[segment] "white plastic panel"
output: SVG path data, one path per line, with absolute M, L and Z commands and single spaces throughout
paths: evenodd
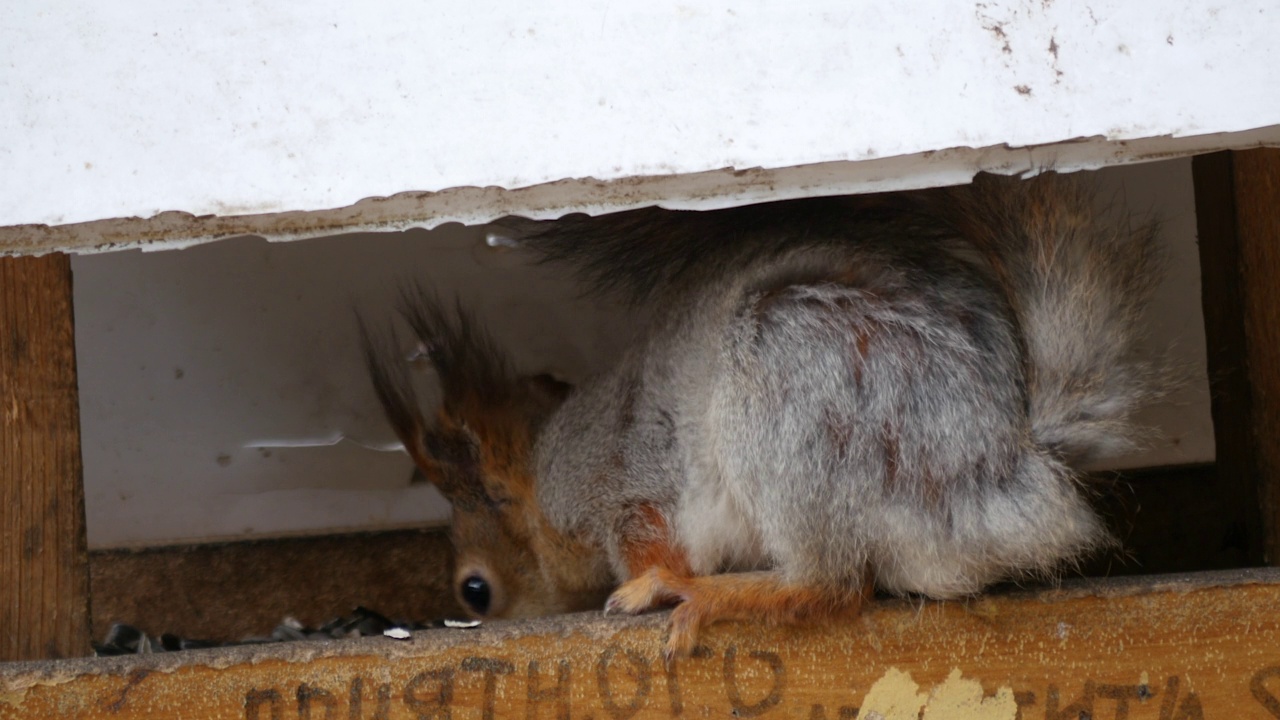
M 550 371 L 576 381 L 609 361 L 633 334 L 636 319 L 615 305 L 578 297 L 574 286 L 546 268 L 527 268 L 519 252 L 486 247 L 483 229 L 451 225 L 433 231 L 357 235 L 278 245 L 246 238 L 166 253 L 126 252 L 73 258 L 89 541 L 93 548 L 444 522 L 448 509 L 428 487 L 409 485 L 412 464 L 405 455 L 374 450 L 392 441 L 360 363 L 352 311 L 356 303 L 375 317 L 388 315 L 398 282 L 412 278 L 447 295 L 455 292 L 476 312 L 524 372 Z M 1212 460 L 1213 442 L 1207 393 L 1189 160 L 1103 170 L 1104 198 L 1114 194 L 1138 211 L 1150 210 L 1165 218 L 1172 263 L 1150 319 L 1152 355 L 1172 350 L 1194 381 L 1145 417 L 1160 430 L 1147 453 L 1111 461 L 1110 467 L 1189 463 Z
M 1097 166 L 1125 158 L 1131 150 L 1121 141 L 1147 139 L 1143 153 L 1188 152 L 1187 137 L 1280 126 L 1280 67 L 1275 0 L 1129 0 L 857 3 L 835 0 L 774 3 L 578 0 L 472 3 L 400 0 L 287 2 L 232 0 L 213 2 L 45 0 L 0 4 L 0 225 L 68 223 L 178 211 L 222 215 L 342 208 L 368 197 L 473 186 L 526 187 L 575 178 L 615 179 L 911 157 L 915 164 L 885 166 L 873 177 L 854 173 L 854 187 L 955 182 L 994 160 L 984 152 L 924 155 L 963 148 L 991 149 L 996 165 L 1009 163 L 1000 150 L 1094 138 L 1081 164 Z M 625 204 L 627 187 L 613 186 L 603 205 Z M 484 213 L 478 204 L 449 217 L 473 218 Z M 1274 129 L 1247 142 L 1280 142 Z M 210 237 L 176 228 L 172 236 Z
M 86 503 L 91 547 L 339 529 L 412 525 L 444 521 L 448 507 L 425 485 L 409 485 L 413 463 L 396 446 L 365 375 L 355 330 L 357 304 L 375 324 L 392 320 L 392 305 L 403 282 L 416 281 L 446 297 L 455 294 L 484 322 L 522 371 L 578 379 L 614 352 L 627 331 L 607 304 L 574 302 L 574 287 L 545 268 L 528 268 L 513 251 L 486 247 L 483 231 L 454 225 L 434 231 L 339 237 L 281 246 L 250 237 L 166 254 L 129 252 L 76 258 L 73 262 Z

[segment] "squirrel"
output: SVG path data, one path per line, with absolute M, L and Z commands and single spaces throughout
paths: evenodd
M 569 265 L 597 292 L 613 293 L 655 309 L 650 324 L 613 366 L 573 389 L 547 376 L 517 377 L 502 352 L 462 308 L 420 288 L 405 289 L 399 308 L 438 375 L 443 398 L 431 421 L 416 398 L 408 366 L 393 334 L 359 326 L 371 381 L 393 429 L 422 474 L 451 502 L 457 599 L 476 618 L 520 617 L 591 609 L 631 614 L 674 605 L 665 656 L 688 656 L 705 625 L 726 619 L 804 624 L 858 612 L 874 591 L 946 599 L 971 595 L 998 581 L 1046 575 L 1111 541 L 1078 468 L 1086 461 L 1130 448 L 1140 434 L 1128 416 L 1158 392 L 1157 370 L 1134 355 L 1144 307 L 1162 273 L 1157 224 L 1098 210 L 1088 181 L 1049 172 L 1028 180 L 980 174 L 970 185 L 920 191 L 786 201 L 714 211 L 640 210 L 539 222 L 511 219 L 539 260 Z

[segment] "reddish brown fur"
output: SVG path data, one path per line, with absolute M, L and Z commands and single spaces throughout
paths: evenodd
M 854 375 L 856 386 L 861 390 L 863 379 L 863 363 L 869 351 L 870 343 L 870 332 L 866 330 L 859 330 L 855 332 L 855 360 L 853 364 Z
M 891 492 L 896 491 L 899 480 L 899 443 L 897 430 L 887 420 L 883 429 L 883 445 L 885 468 L 885 476 L 884 487 Z
M 444 486 L 448 486 L 448 481 L 437 461 L 431 457 L 425 445 L 426 428 L 422 426 L 418 415 L 410 427 L 398 427 L 394 428 L 407 453 L 421 472 L 426 480 L 444 492 Z
M 940 509 L 943 505 L 943 491 L 942 484 L 934 473 L 926 471 L 921 479 L 922 487 L 921 493 L 924 501 L 928 507 L 935 509 Z
M 480 473 L 487 490 L 497 490 L 502 499 L 532 500 L 533 480 L 531 461 L 533 443 L 532 432 L 527 420 L 514 408 L 506 405 L 472 410 L 456 419 L 442 411 L 440 415 L 440 427 L 455 430 L 465 428 L 476 436 L 478 443 Z
M 624 505 L 633 486 L 592 488 L 594 507 L 570 517 L 566 527 L 590 527 L 591 541 L 552 528 L 537 500 L 532 461 L 534 438 L 551 405 L 564 399 L 563 387 L 551 386 L 538 393 L 518 379 L 486 338 L 471 331 L 461 310 L 451 314 L 421 292 L 424 309 L 405 313 L 430 350 L 445 393 L 438 434 L 420 418 L 404 419 L 413 396 L 407 376 L 372 361 L 375 383 L 393 423 L 409 427 L 405 444 L 424 473 L 448 495 L 452 483 L 459 562 L 488 570 L 506 587 L 506 603 L 488 614 L 499 616 L 533 615 L 587 608 L 623 571 L 630 577 L 610 596 L 605 610 L 635 613 L 674 603 L 668 654 L 690 654 L 703 626 L 722 620 L 762 620 L 772 623 L 815 622 L 859 611 L 874 585 L 868 569 L 848 567 L 850 576 L 828 577 L 801 563 L 779 563 L 785 570 L 695 577 L 661 504 Z M 1027 240 L 1011 220 L 1024 221 L 1033 228 L 1070 228 L 1088 221 L 1062 217 L 1055 185 L 1036 185 L 1019 202 L 1026 205 L 1009 218 L 1010 205 L 993 192 L 981 204 L 941 191 L 865 199 L 864 209 L 901 210 L 908 231 L 912 213 L 923 213 L 925 233 L 954 234 L 987 259 L 990 269 L 979 272 L 1000 289 L 1012 289 L 1008 301 L 1015 311 L 1036 293 L 1017 293 L 1025 275 L 1050 277 L 1045 270 L 1024 267 L 1029 262 L 1054 263 L 1054 237 Z M 881 267 L 872 255 L 864 265 L 796 265 L 795 274 L 751 290 L 747 318 L 761 331 L 770 320 L 787 321 L 783 311 L 793 302 L 808 303 L 822 321 L 836 324 L 867 303 L 895 306 L 893 265 Z M 885 489 L 946 511 L 950 523 L 952 510 L 947 493 L 959 480 L 933 471 L 950 465 L 915 458 L 906 441 L 917 436 L 903 412 L 889 412 L 876 446 L 858 450 L 883 453 Z M 677 263 L 670 268 L 642 257 L 633 272 L 617 281 L 611 273 L 619 268 L 609 252 L 598 255 L 550 247 L 549 259 L 581 259 L 602 287 L 630 287 L 638 300 L 662 284 L 697 280 L 698 265 Z M 863 375 L 877 370 L 868 357 L 890 349 L 881 336 L 889 329 L 870 320 L 847 319 L 843 351 L 857 393 L 864 394 Z M 624 472 L 627 455 L 619 448 L 612 456 L 559 454 L 557 459 L 603 465 L 583 472 L 613 481 L 612 472 Z M 633 426 L 639 395 L 648 389 L 632 384 L 615 398 L 616 387 L 607 384 L 622 432 Z M 901 366 L 920 364 L 931 349 L 925 337 L 913 343 L 895 325 L 894 360 Z M 675 227 L 669 250 L 700 241 L 711 214 L 689 214 Z M 853 418 L 832 413 L 822 417 L 831 445 L 847 458 Z M 826 225 L 807 221 L 805 215 L 785 212 L 780 216 L 803 239 L 811 225 L 818 238 Z M 796 288 L 813 284 L 861 288 L 834 298 Z M 1030 262 L 1011 249 L 1013 241 L 1042 251 Z M 636 232 L 625 230 L 610 246 L 626 250 Z M 777 401 L 791 403 L 792 383 L 782 383 Z M 564 494 L 547 493 L 559 503 L 575 503 L 572 486 Z M 1080 262 L 1104 263 L 1110 254 L 1098 251 Z M 753 255 L 726 253 L 727 262 L 747 262 Z M 788 584 L 785 577 L 808 578 L 812 586 Z M 573 438 L 549 448 L 574 450 Z M 622 522 L 597 521 L 622 511 Z M 958 319 L 965 328 L 975 321 L 960 313 Z M 1146 266 L 1138 266 L 1133 276 L 1142 281 Z M 661 354 L 665 348 L 658 342 L 648 349 Z M 485 612 L 483 601 L 475 601 L 477 612 Z
M 653 504 L 639 504 L 633 507 L 628 520 L 620 530 L 618 537 L 622 538 L 621 551 L 627 564 L 629 575 L 634 578 L 651 568 L 659 567 L 681 576 L 692 576 L 686 553 L 674 544 L 666 516 Z
M 814 622 L 857 613 L 871 595 L 873 584 L 869 569 L 860 593 L 850 593 L 847 589 L 788 585 L 775 573 L 765 572 L 694 576 L 689 566 L 686 552 L 673 542 L 667 519 L 660 509 L 651 504 L 635 505 L 619 533 L 623 543 L 621 547 L 631 578 L 615 591 L 606 605 L 606 612 L 637 613 L 674 603 L 678 604 L 672 615 L 670 636 L 666 652 L 668 657 L 686 656 L 692 652 L 702 626 L 725 620 L 760 620 L 775 624 Z
M 852 428 L 848 422 L 840 418 L 829 409 L 824 412 L 824 420 L 828 438 L 836 448 L 837 457 L 843 460 L 848 458 L 850 441 L 852 436 Z
M 761 621 L 772 624 L 816 623 L 857 614 L 872 595 L 874 584 L 868 572 L 859 592 L 833 587 L 788 585 L 774 572 L 757 572 L 690 577 L 681 575 L 661 567 L 655 567 L 623 584 L 610 599 L 608 609 L 636 613 L 670 602 L 679 602 L 671 617 L 671 630 L 666 650 L 667 659 L 688 656 L 693 651 L 702 628 L 716 622 L 731 620 Z
M 462 513 L 455 502 L 453 535 L 460 553 L 459 574 L 474 566 L 483 566 L 500 578 L 505 596 L 513 602 L 495 610 L 493 616 L 523 616 L 600 607 L 611 583 L 597 549 L 550 526 L 537 502 L 532 464 L 533 430 L 526 411 L 515 402 L 485 407 L 475 403 L 460 403 L 455 416 L 442 409 L 438 417 L 442 432 L 469 432 L 477 442 L 477 475 L 490 502 L 485 508 L 468 508 Z M 514 602 L 538 600 L 545 606 L 527 607 Z

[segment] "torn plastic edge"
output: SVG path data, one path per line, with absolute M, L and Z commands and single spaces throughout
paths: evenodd
M 379 452 L 405 452 L 402 442 L 394 441 L 383 443 L 376 443 L 354 439 L 339 432 L 324 437 L 278 438 L 249 441 L 242 446 L 247 449 L 274 449 L 297 448 L 331 447 L 346 442 L 368 450 Z
M 150 218 L 113 218 L 66 225 L 19 225 L 0 228 L 0 256 L 54 252 L 93 253 L 129 249 L 148 251 L 179 249 L 230 237 L 258 236 L 274 243 L 352 233 L 429 229 L 452 222 L 479 226 L 508 215 L 547 220 L 580 211 L 592 215 L 654 205 L 671 209 L 706 210 L 780 199 L 904 190 L 964 183 L 981 171 L 1020 176 L 1050 168 L 1065 172 L 1181 157 L 1206 151 L 1280 145 L 1280 124 L 1247 130 L 1190 136 L 1163 136 L 1130 140 L 1091 136 L 1020 148 L 1004 146 L 959 147 L 886 158 L 835 161 L 770 169 L 724 169 L 668 176 L 634 176 L 610 180 L 569 179 L 520 188 L 458 187 L 432 192 L 406 192 L 387 197 L 372 197 L 342 208 L 235 216 L 195 215 L 179 211 L 163 211 Z

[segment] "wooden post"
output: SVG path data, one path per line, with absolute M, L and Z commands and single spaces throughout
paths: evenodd
M 85 532 L 70 264 L 67 255 L 0 258 L 0 516 L 0 661 L 78 656 L 88 654 L 88 571 Z
M 1224 490 L 1239 496 L 1243 528 L 1259 561 L 1280 565 L 1280 149 L 1259 149 L 1240 152 L 1222 152 L 1195 158 L 1193 162 L 1203 288 L 1203 300 L 1219 479 Z

